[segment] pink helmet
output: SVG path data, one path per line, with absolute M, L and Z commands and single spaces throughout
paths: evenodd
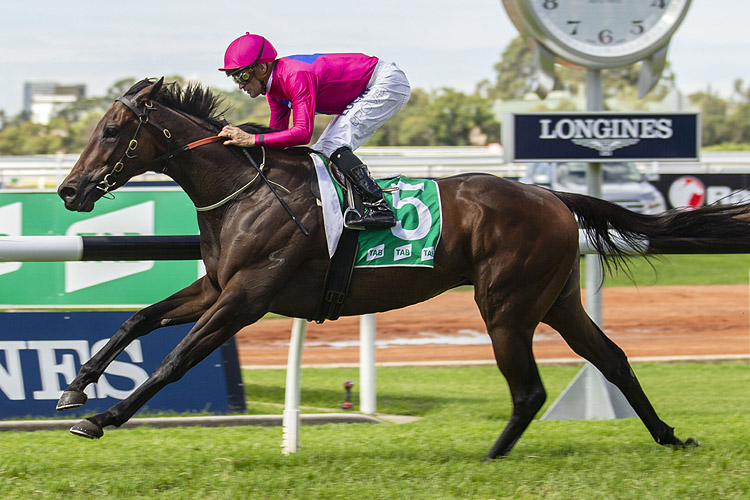
M 226 50 L 224 58 L 224 66 L 218 70 L 223 71 L 253 66 L 260 63 L 275 61 L 277 56 L 277 52 L 271 43 L 262 36 L 253 34 L 247 33 L 241 36 L 233 41 Z

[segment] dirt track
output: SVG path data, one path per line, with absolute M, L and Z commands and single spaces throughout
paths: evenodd
M 748 315 L 750 307 L 747 285 L 715 285 L 710 286 L 677 287 L 656 286 L 637 288 L 605 288 L 603 295 L 603 321 L 606 334 L 631 357 L 693 355 L 750 355 L 750 327 Z M 376 359 L 378 363 L 387 362 L 491 360 L 493 356 L 486 332 L 471 292 L 449 292 L 423 303 L 377 315 L 377 342 L 391 342 L 377 349 Z M 309 323 L 302 364 L 359 363 L 359 350 L 357 346 L 337 346 L 333 343 L 350 344 L 359 340 L 359 321 L 357 317 L 341 319 L 321 325 Z M 241 365 L 285 365 L 292 319 L 264 320 L 245 329 L 238 335 Z M 541 324 L 535 335 L 534 349 L 537 359 L 577 357 L 555 331 Z M 458 336 L 474 345 L 450 345 Z

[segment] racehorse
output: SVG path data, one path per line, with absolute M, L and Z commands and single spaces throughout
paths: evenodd
M 106 368 L 130 342 L 162 326 L 194 322 L 194 326 L 142 385 L 116 405 L 75 425 L 70 432 L 89 438 L 101 438 L 104 427 L 122 425 L 165 385 L 178 380 L 192 367 L 242 329 L 272 312 L 291 317 L 312 318 L 318 305 L 329 260 L 321 212 L 312 193 L 313 165 L 308 148 L 273 149 L 256 146 L 244 149 L 201 140 L 213 136 L 222 128 L 220 99 L 200 85 L 163 85 L 163 80 L 141 80 L 106 111 L 80 157 L 57 191 L 70 211 L 91 212 L 96 201 L 145 171 L 163 172 L 180 185 L 198 209 L 197 216 L 205 275 L 183 290 L 132 315 L 97 354 L 84 365 L 58 401 L 57 410 L 81 407 L 86 402 L 85 388 L 98 380 Z M 680 237 L 747 237 L 750 233 L 750 205 L 710 206 L 688 212 L 670 211 L 660 215 L 639 215 L 611 203 L 582 195 L 560 193 L 485 174 L 468 174 L 438 179 L 443 215 L 443 234 L 434 255 L 434 268 L 355 268 L 343 315 L 359 315 L 406 307 L 461 285 L 473 285 L 476 302 L 490 337 L 497 365 L 509 384 L 513 406 L 512 417 L 484 459 L 501 457 L 508 454 L 547 398 L 532 351 L 532 336 L 540 321 L 556 329 L 574 351 L 592 363 L 620 389 L 657 443 L 682 447 L 695 441 L 678 439 L 671 428 L 659 418 L 632 371 L 625 354 L 592 321 L 582 307 L 579 280 L 579 224 L 590 231 L 592 242 L 609 265 L 620 266 L 627 257 L 610 231 L 631 242 Z M 262 166 L 270 184 L 252 181 L 260 174 L 251 167 L 245 154 Z M 252 134 L 266 132 L 267 128 L 246 123 L 243 127 Z M 271 193 L 271 186 L 284 199 L 286 207 Z M 287 208 L 298 217 L 299 226 L 288 216 Z M 641 256 L 653 251 L 640 244 Z

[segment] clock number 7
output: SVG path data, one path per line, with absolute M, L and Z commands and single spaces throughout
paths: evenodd
M 567 21 L 567 25 L 573 29 L 570 31 L 570 35 L 577 35 L 578 33 L 578 29 L 581 22 L 582 21 Z

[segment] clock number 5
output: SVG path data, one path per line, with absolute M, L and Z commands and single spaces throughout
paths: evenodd
M 632 21 L 631 28 L 631 33 L 635 35 L 640 35 L 640 34 L 644 33 L 645 30 L 642 24 L 644 22 L 639 20 L 640 21 Z

